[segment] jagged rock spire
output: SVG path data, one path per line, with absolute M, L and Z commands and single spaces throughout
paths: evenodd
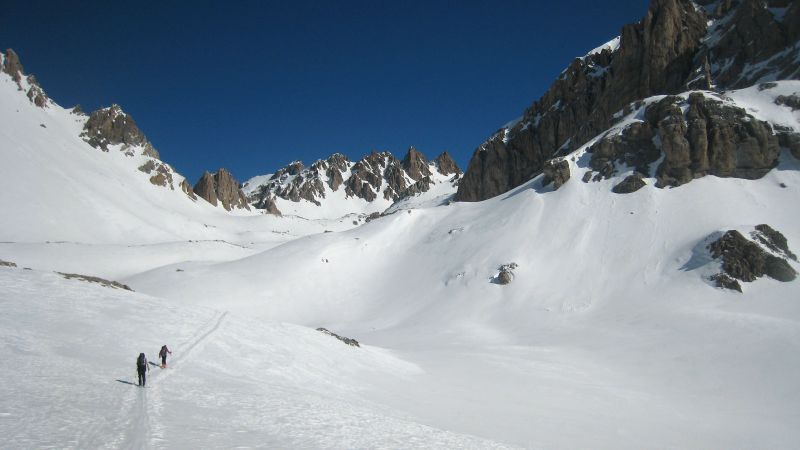
M 225 209 L 229 211 L 234 208 L 251 210 L 245 196 L 241 190 L 240 185 L 228 170 L 221 168 L 214 175 L 207 171 L 203 174 L 194 187 L 194 193 L 215 206 L 221 204 Z

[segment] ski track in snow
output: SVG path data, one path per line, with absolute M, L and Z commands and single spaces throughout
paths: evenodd
M 219 329 L 228 313 L 223 311 L 213 317 L 198 332 L 198 336 L 175 348 L 186 348 L 179 356 L 169 359 L 167 369 L 152 369 L 148 371 L 147 388 L 135 392 L 136 400 L 128 416 L 133 418 L 130 428 L 126 431 L 122 440 L 122 448 L 128 448 L 147 449 L 152 448 L 159 442 L 164 441 L 164 431 L 162 427 L 152 426 L 154 422 L 159 424 L 158 417 L 163 408 L 163 399 L 160 394 L 160 386 L 165 382 L 183 365 L 190 361 L 192 355 L 197 347 L 201 345 Z M 152 402 L 148 401 L 148 390 L 152 390 Z M 103 436 L 99 436 L 94 442 L 101 440 Z

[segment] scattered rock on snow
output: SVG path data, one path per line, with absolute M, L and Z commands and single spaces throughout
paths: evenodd
M 130 287 L 124 284 L 114 281 L 104 279 L 98 277 L 79 274 L 55 272 L 67 279 L 75 279 L 86 282 L 97 283 L 105 287 L 117 289 L 122 289 L 130 291 L 134 291 Z
M 358 341 L 354 339 L 341 336 L 328 330 L 321 327 L 316 330 L 326 334 L 332 336 L 348 345 L 356 347 L 361 347 Z
M 624 194 L 631 193 L 637 191 L 646 185 L 646 183 L 639 172 L 634 172 L 633 174 L 628 176 L 622 181 L 616 185 L 612 188 L 612 192 L 619 194 Z
M 512 262 L 507 264 L 504 264 L 498 267 L 498 274 L 491 279 L 491 282 L 495 284 L 506 285 L 512 282 L 514 278 L 513 270 L 519 266 L 516 263 Z
M 17 265 L 16 264 L 12 262 L 6 261 L 0 259 L 0 267 L 17 267 Z

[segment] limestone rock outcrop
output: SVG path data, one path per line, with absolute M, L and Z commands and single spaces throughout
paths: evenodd
M 113 104 L 112 106 L 92 112 L 85 124 L 81 137 L 92 146 L 105 151 L 109 151 L 109 145 L 121 145 L 121 151 L 132 155 L 135 148 L 140 148 L 143 155 L 158 159 L 159 154 L 136 124 L 132 117 L 123 111 L 119 105 Z
M 617 112 L 626 110 L 635 101 L 656 95 L 676 94 L 692 89 L 722 89 L 748 86 L 764 79 L 800 79 L 800 67 L 796 63 L 800 48 L 797 44 L 800 33 L 800 6 L 799 2 L 747 0 L 722 2 L 678 0 L 652 0 L 645 16 L 640 22 L 623 27 L 619 38 L 596 51 L 572 62 L 544 95 L 524 112 L 520 120 L 498 131 L 476 149 L 460 184 L 456 199 L 462 201 L 479 201 L 498 195 L 524 183 L 543 171 L 545 160 L 571 152 L 613 125 Z M 746 162 L 748 156 L 741 155 L 738 169 L 717 160 L 720 172 L 731 171 L 731 176 L 755 177 L 765 161 L 756 159 Z M 664 183 L 684 183 L 687 172 L 667 174 L 669 166 L 682 167 L 685 161 L 672 160 L 665 168 Z M 679 156 L 681 143 L 677 143 L 672 156 Z M 679 130 L 670 130 L 668 121 L 664 130 L 676 135 Z M 709 119 L 698 109 L 695 113 L 705 121 Z M 626 136 L 622 136 L 617 147 L 625 146 Z M 744 153 L 755 157 L 752 147 Z M 760 132 L 750 129 L 751 136 Z M 647 133 L 654 130 L 633 130 Z M 618 148 L 614 153 L 625 152 Z M 745 169 L 750 164 L 754 170 Z
M 762 177 L 777 164 L 780 146 L 779 137 L 774 134 L 770 125 L 751 116 L 743 109 L 727 103 L 711 94 L 691 93 L 687 100 L 676 96 L 669 96 L 644 108 L 643 113 L 644 121 L 631 124 L 620 133 L 611 133 L 600 139 L 587 150 L 591 153 L 590 166 L 596 173 L 593 179 L 609 178 L 617 173 L 617 165 L 626 165 L 643 174 L 650 173 L 651 165 L 663 155 L 663 161 L 656 169 L 657 187 L 678 186 L 705 175 L 754 179 Z
M 25 91 L 28 99 L 36 106 L 42 108 L 47 107 L 50 100 L 49 98 L 33 74 L 25 75 L 23 67 L 18 56 L 13 50 L 9 48 L 4 53 L 0 53 L 0 71 L 8 74 L 17 85 L 19 90 Z
M 245 196 L 241 190 L 239 184 L 228 170 L 220 168 L 216 173 L 212 174 L 206 171 L 201 177 L 195 185 L 193 189 L 194 193 L 215 206 L 221 205 L 228 211 L 237 208 L 250 210 L 250 207 Z
M 553 189 L 556 190 L 569 180 L 570 176 L 569 163 L 562 158 L 557 160 L 555 159 L 547 161 L 544 165 L 543 171 L 544 175 L 542 182 L 542 186 L 547 186 L 553 183 Z
M 741 291 L 741 285 L 734 281 L 751 282 L 765 275 L 782 282 L 788 282 L 794 280 L 798 275 L 785 258 L 796 260 L 796 256 L 789 250 L 788 243 L 785 237 L 779 232 L 766 225 L 757 225 L 751 234 L 752 240 L 748 239 L 737 230 L 729 230 L 707 246 L 712 258 L 721 260 L 721 266 L 722 272 L 711 277 L 717 286 Z

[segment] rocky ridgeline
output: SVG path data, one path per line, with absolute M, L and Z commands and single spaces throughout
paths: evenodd
M 103 151 L 109 151 L 109 146 L 120 145 L 120 150 L 131 156 L 137 151 L 141 154 L 159 160 L 159 154 L 136 124 L 132 117 L 123 111 L 119 105 L 114 104 L 109 107 L 99 109 L 91 113 L 84 126 L 81 136 L 90 145 Z
M 214 206 L 222 205 L 224 209 L 230 211 L 233 209 L 242 209 L 251 210 L 244 193 L 240 189 L 241 186 L 227 169 L 220 168 L 216 173 L 212 174 L 206 171 L 194 186 L 193 190 L 196 195 L 204 199 Z
M 796 255 L 790 251 L 787 239 L 779 232 L 764 223 L 756 226 L 750 234 L 752 239 L 747 238 L 736 230 L 730 230 L 708 245 L 708 249 L 713 259 L 721 261 L 721 272 L 710 277 L 717 287 L 735 290 L 742 292 L 742 288 L 739 282 L 752 282 L 765 275 L 778 281 L 785 282 L 793 281 L 796 277 L 797 273 L 786 260 L 798 261 Z
M 542 172 L 548 160 L 571 152 L 613 125 L 615 113 L 633 102 L 656 95 L 672 95 L 694 89 L 729 89 L 747 87 L 763 80 L 800 78 L 800 67 L 796 62 L 800 52 L 800 3 L 786 0 L 727 0 L 723 1 L 653 0 L 641 22 L 624 26 L 617 43 L 574 60 L 541 98 L 525 111 L 520 120 L 500 130 L 477 148 L 458 188 L 457 199 L 463 201 L 479 201 L 498 195 L 522 184 Z M 719 161 L 718 167 L 697 165 L 698 173 L 728 173 L 732 176 L 752 176 L 762 171 L 762 163 L 754 160 L 752 165 Z M 664 168 L 661 185 L 673 185 L 688 181 L 685 161 L 672 160 Z M 784 141 L 800 142 L 800 138 L 785 136 Z M 702 113 L 698 104 L 694 112 Z M 736 128 L 747 127 L 743 122 Z
M 450 178 L 453 183 L 457 182 L 462 172 L 446 151 L 430 162 L 420 151 L 412 147 L 401 161 L 388 152 L 373 152 L 353 164 L 345 155 L 337 153 L 324 160 L 319 160 L 306 168 L 302 162 L 296 161 L 277 171 L 264 183 L 259 186 L 248 186 L 250 202 L 258 208 L 267 209 L 274 207 L 276 198 L 297 202 L 306 200 L 320 207 L 326 196 L 326 187 L 335 192 L 343 188 L 347 197 L 358 198 L 371 202 L 379 198 L 394 201 L 413 195 L 428 191 L 434 182 L 432 176 L 436 173 Z
M 22 65 L 17 54 L 11 49 L 7 49 L 4 54 L 0 52 L 0 71 L 10 75 L 13 81 L 15 81 L 20 91 L 25 91 L 28 99 L 36 106 L 42 108 L 47 107 L 50 101 L 46 94 L 39 84 L 35 76 L 31 74 L 26 76 Z

